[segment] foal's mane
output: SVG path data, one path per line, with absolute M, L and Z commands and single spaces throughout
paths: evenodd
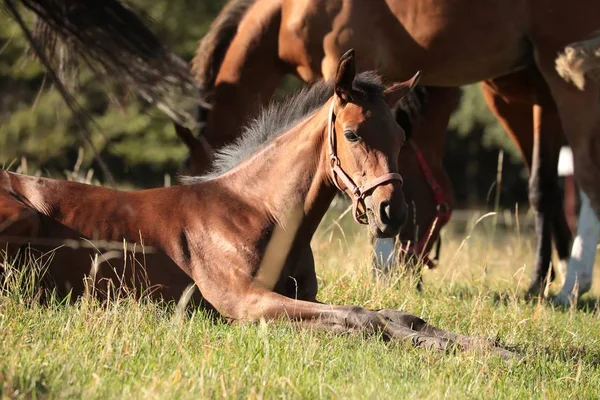
M 267 142 L 281 135 L 323 106 L 333 94 L 334 82 L 321 80 L 289 96 L 281 101 L 273 102 L 258 113 L 258 116 L 242 129 L 242 135 L 233 143 L 224 147 L 216 152 L 212 170 L 207 174 L 193 177 L 185 176 L 180 177 L 180 182 L 184 184 L 193 184 L 207 181 L 225 173 L 250 156 Z M 381 78 L 372 71 L 359 73 L 354 80 L 353 87 L 357 94 L 371 98 L 381 95 L 384 89 Z

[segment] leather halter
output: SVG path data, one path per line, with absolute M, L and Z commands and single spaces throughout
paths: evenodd
M 352 191 L 353 216 L 356 221 L 361 224 L 368 224 L 368 218 L 366 214 L 367 209 L 364 203 L 365 198 L 376 188 L 381 185 L 394 181 L 399 181 L 402 186 L 403 180 L 401 175 L 397 173 L 391 173 L 385 174 L 374 179 L 361 186 L 356 185 L 350 176 L 344 170 L 341 166 L 340 161 L 337 155 L 335 131 L 335 117 L 334 110 L 335 98 L 331 103 L 328 121 L 328 135 L 330 162 L 330 167 L 332 172 L 334 185 L 341 191 L 344 191 L 338 183 L 338 177 L 340 178 L 348 190 Z M 362 209 L 359 209 L 359 204 Z
M 433 194 L 436 205 L 436 216 L 428 226 L 423 235 L 417 242 L 413 244 L 409 242 L 406 244 L 402 243 L 400 247 L 406 254 L 421 259 L 426 266 L 431 269 L 436 266 L 426 253 L 426 248 L 429 242 L 439 240 L 439 233 L 442 227 L 449 221 L 452 211 L 449 204 L 447 194 L 439 184 L 435 178 L 425 158 L 415 142 L 408 139 L 408 143 L 415 154 L 420 167 Z

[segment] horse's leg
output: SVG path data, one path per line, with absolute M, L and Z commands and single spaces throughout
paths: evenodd
M 286 296 L 291 298 L 315 302 L 318 289 L 318 286 L 313 253 L 309 244 L 308 246 L 300 251 L 295 271 L 285 279 L 285 292 Z
M 492 81 L 483 83 L 482 87 L 485 99 L 490 109 L 495 115 L 521 151 L 526 164 L 530 171 L 529 188 L 530 203 L 536 212 L 536 231 L 537 235 L 536 256 L 529 293 L 537 293 L 545 287 L 546 277 L 550 271 L 550 279 L 554 278 L 553 270 L 549 270 L 552 252 L 552 234 L 554 228 L 559 254 L 562 260 L 568 258 L 568 247 L 571 239 L 562 229 L 567 226 L 561 204 L 560 191 L 558 187 L 557 164 L 563 136 L 555 107 L 545 88 L 536 87 L 536 105 L 533 104 L 533 93 L 530 101 L 512 100 L 503 96 L 501 87 Z M 505 86 L 507 78 L 502 78 Z
M 537 194 L 538 209 L 544 210 L 547 217 L 552 219 L 551 223 L 554 242 L 560 261 L 561 274 L 564 278 L 564 270 L 570 256 L 570 249 L 572 241 L 572 233 L 566 218 L 563 201 L 563 193 L 558 184 L 558 163 L 561 149 L 565 137 L 558 110 L 547 85 L 544 81 L 536 86 L 536 104 L 534 108 L 534 145 L 532 167 L 532 171 L 538 175 Z M 537 276 L 542 279 L 546 276 Z
M 558 184 L 558 160 L 564 136 L 562 131 L 559 116 L 552 99 L 547 100 L 533 106 L 534 126 L 534 145 L 530 183 L 530 200 L 536 210 L 536 225 L 539 235 L 548 236 L 549 246 L 539 251 L 548 251 L 543 255 L 549 257 L 535 266 L 533 279 L 528 291 L 531 295 L 545 291 L 547 274 L 552 281 L 555 277 L 554 270 L 548 270 L 551 259 L 551 238 L 554 233 L 555 243 L 561 264 L 566 264 L 569 256 L 569 249 L 571 242 L 571 235 L 564 212 L 561 191 Z
M 238 304 L 225 316 L 239 320 L 254 321 L 264 319 L 264 320 L 285 319 L 293 321 L 296 325 L 323 328 L 337 332 L 364 332 L 370 334 L 382 333 L 386 339 L 408 342 L 415 346 L 437 350 L 446 350 L 455 345 L 464 350 L 471 350 L 481 348 L 474 337 L 470 342 L 459 335 L 454 336 L 461 341 L 457 343 L 449 337 L 454 334 L 427 325 L 427 329 L 416 330 L 410 327 L 406 320 L 394 321 L 386 316 L 386 312 L 380 312 L 369 310 L 356 306 L 337 306 L 291 299 L 273 292 L 259 291 L 254 291 L 236 299 Z M 503 357 L 514 356 L 509 352 L 503 349 L 491 348 Z M 446 337 L 437 334 L 443 332 Z
M 583 191 L 589 198 L 591 207 L 595 212 L 597 217 L 600 216 L 600 185 L 597 180 L 600 175 L 600 115 L 600 83 L 589 77 L 585 82 L 585 86 L 582 91 L 559 76 L 555 68 L 555 57 L 557 53 L 556 49 L 538 49 L 536 56 L 536 61 L 548 84 L 558 107 L 562 124 L 573 152 L 575 178 Z M 595 67 L 600 71 L 600 64 Z
M 256 114 L 260 107 L 268 102 L 285 74 L 291 69 L 278 58 L 278 35 L 281 18 L 281 11 L 279 3 L 274 1 L 259 1 L 251 7 L 241 21 L 236 34 L 226 53 L 216 78 L 211 110 L 203 134 L 214 148 L 219 148 L 237 137 L 247 117 Z
M 600 237 L 600 222 L 591 208 L 589 199 L 585 193 L 581 192 L 581 208 L 577 230 L 577 235 L 573 243 L 571 255 L 569 262 L 563 287 L 555 300 L 558 304 L 568 305 L 572 301 L 576 302 L 578 297 L 590 290 L 592 282 L 593 270 L 596 252 L 596 246 Z M 577 284 L 577 290 L 574 290 Z
M 566 81 L 559 76 L 555 68 L 555 57 L 561 50 L 554 47 L 537 46 L 536 61 L 549 86 L 558 108 L 562 124 L 573 153 L 575 178 L 579 184 L 581 189 L 589 198 L 591 209 L 595 212 L 596 217 L 600 217 L 600 185 L 597 180 L 600 175 L 600 115 L 600 83 L 590 76 L 582 75 L 585 85 L 581 91 L 575 85 Z M 595 45 L 600 49 L 600 36 L 582 43 L 591 45 Z M 595 68 L 600 72 L 600 63 L 592 58 L 588 60 L 584 57 L 578 65 L 588 61 L 592 63 L 596 62 Z M 587 266 L 588 270 L 593 267 L 591 263 Z M 595 246 L 591 246 L 593 250 L 595 253 Z M 589 54 L 594 54 L 590 50 Z M 568 275 L 576 271 L 571 271 Z M 565 291 L 569 290 L 568 286 Z
M 600 80 L 596 77 L 600 71 L 600 59 L 594 57 L 594 53 L 600 51 L 600 34 L 578 44 L 589 47 L 579 61 L 572 66 L 573 71 L 585 64 L 587 71 L 581 75 L 583 89 L 579 89 L 575 84 L 568 82 L 559 75 L 556 69 L 557 55 L 563 52 L 563 46 L 555 43 L 564 43 L 564 36 L 570 32 L 561 30 L 553 30 L 549 28 L 533 38 L 535 53 L 535 60 L 547 83 L 558 108 L 561 121 L 567 138 L 573 152 L 575 178 L 582 189 L 589 197 L 591 206 L 600 218 L 600 185 L 597 180 L 600 175 L 600 115 Z M 586 24 L 576 25 L 576 29 L 585 32 Z M 585 35 L 571 35 L 575 38 L 580 39 Z M 563 36 L 555 37 L 559 33 Z M 588 34 L 594 30 L 590 29 Z
M 471 349 L 492 350 L 498 352 L 505 357 L 515 356 L 511 352 L 499 347 L 492 341 L 488 339 L 468 336 L 457 334 L 431 325 L 419 317 L 415 315 L 396 310 L 385 309 L 378 312 L 396 324 L 406 327 L 429 336 L 444 338 L 456 343 L 460 346 L 466 349 Z

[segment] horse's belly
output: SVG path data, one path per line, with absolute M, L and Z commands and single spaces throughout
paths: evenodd
M 489 46 L 495 51 L 488 51 L 484 48 L 465 42 L 457 46 L 451 55 L 446 55 L 447 51 L 442 48 L 438 49 L 432 47 L 421 57 L 397 56 L 403 49 L 390 49 L 390 55 L 387 59 L 398 60 L 378 68 L 386 78 L 394 81 L 405 80 L 418 70 L 422 72 L 421 84 L 433 86 L 460 86 L 498 77 L 525 68 L 533 62 L 532 54 L 529 49 L 528 43 L 520 42 L 516 37 L 514 42 Z
M 532 52 L 530 43 L 527 37 L 527 13 L 522 0 L 387 0 L 388 13 L 392 14 L 396 24 L 372 22 L 380 37 L 370 47 L 377 46 L 382 61 L 380 66 L 383 73 L 395 80 L 405 79 L 417 70 L 421 70 L 423 74 L 421 80 L 422 84 L 445 86 L 459 86 L 503 75 L 523 67 L 532 62 Z
M 357 53 L 357 65 L 360 70 L 379 70 L 387 80 L 405 80 L 419 70 L 423 73 L 421 80 L 423 84 L 443 86 L 458 86 L 500 76 L 521 68 L 532 62 L 532 51 L 526 34 L 528 17 L 523 0 L 395 0 L 365 2 L 348 0 L 337 3 L 340 7 L 328 7 L 326 13 L 318 13 L 316 9 L 326 9 L 321 0 L 286 2 L 283 8 L 292 3 L 295 12 L 284 13 L 280 47 L 284 48 L 287 42 L 295 44 L 288 47 L 287 61 L 294 65 L 303 79 L 311 80 L 318 76 L 333 77 L 340 54 L 353 47 Z

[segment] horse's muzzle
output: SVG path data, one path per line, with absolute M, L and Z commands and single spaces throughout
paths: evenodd
M 387 200 L 377 201 L 369 196 L 365 201 L 367 208 L 367 213 L 369 221 L 369 227 L 372 235 L 380 238 L 397 236 L 406 223 L 408 212 L 408 207 L 403 197 L 395 201 Z

